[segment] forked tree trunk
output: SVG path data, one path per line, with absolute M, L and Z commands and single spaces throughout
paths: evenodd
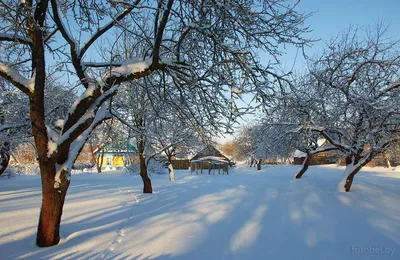
M 261 159 L 257 161 L 257 170 L 261 170 L 261 164 L 262 160 Z
M 295 177 L 296 179 L 300 179 L 307 170 L 309 166 L 311 156 L 307 155 L 304 160 L 302 164 L 302 166 L 299 171 L 296 175 Z
M 39 220 L 36 242 L 39 247 L 46 247 L 55 245 L 59 243 L 60 237 L 60 225 L 63 207 L 65 200 L 65 198 L 69 184 L 69 181 L 65 177 L 67 172 L 63 172 L 62 175 L 60 187 L 56 189 L 54 186 L 55 181 L 54 178 L 56 169 L 54 165 L 47 165 L 41 167 L 42 179 L 42 205 Z
M 145 160 L 141 153 L 139 157 L 140 169 L 140 175 L 142 179 L 144 185 L 143 188 L 143 193 L 153 193 L 152 187 L 151 180 L 148 175 L 147 168 Z
M 354 178 L 355 175 L 367 164 L 372 160 L 373 156 L 370 156 L 366 158 L 351 158 L 346 157 L 346 163 L 350 162 L 350 164 L 346 164 L 345 175 L 347 175 L 347 176 L 343 184 L 343 187 L 346 192 L 349 192 L 351 188 Z
M 3 143 L 0 149 L 0 175 L 2 175 L 7 168 L 10 160 L 10 143 L 8 142 L 4 142 L 6 143 Z
M 345 172 L 348 173 L 346 180 L 344 184 L 344 188 L 346 192 L 349 192 L 351 188 L 353 181 L 355 175 L 361 170 L 362 166 L 358 166 L 354 165 L 350 164 L 352 165 L 347 166 Z

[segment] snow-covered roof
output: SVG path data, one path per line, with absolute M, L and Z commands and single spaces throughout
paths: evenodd
M 219 152 L 222 156 L 226 157 L 228 160 L 232 161 L 233 157 L 226 154 L 224 152 L 217 148 L 213 146 L 208 146 L 210 147 L 206 147 L 195 153 L 189 155 L 188 158 L 190 160 L 192 160 L 197 154 L 201 153 L 205 150 L 210 148 L 214 149 Z
M 307 154 L 306 153 L 299 150 L 296 150 L 296 151 L 292 153 L 292 157 L 295 158 L 302 158 L 307 156 Z M 318 147 L 321 147 L 327 144 L 327 140 L 325 138 L 321 138 L 317 140 L 317 143 Z
M 296 151 L 292 153 L 292 157 L 297 158 L 299 158 L 306 157 L 306 153 L 303 152 L 299 150 L 296 150 Z
M 94 153 L 96 153 L 100 152 L 101 149 L 104 149 L 104 152 L 107 153 L 133 153 L 137 152 L 137 151 L 136 147 L 128 143 L 124 144 L 118 144 L 112 143 L 114 144 L 109 144 L 105 146 L 100 146 L 94 150 Z
M 207 156 L 205 157 L 203 157 L 196 160 L 192 160 L 192 162 L 196 162 L 209 161 L 213 161 L 221 163 L 228 164 L 229 162 L 225 160 L 224 159 L 223 157 Z
M 226 154 L 222 151 L 219 149 L 215 147 L 215 149 L 219 152 L 224 156 L 230 160 L 234 159 L 233 158 L 232 156 Z
M 325 144 L 326 143 L 326 139 L 324 138 L 320 138 L 320 140 L 319 138 L 317 142 L 318 146 L 321 146 Z

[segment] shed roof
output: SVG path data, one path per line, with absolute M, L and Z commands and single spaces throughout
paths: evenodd
M 219 158 L 224 159 L 230 161 L 233 159 L 231 156 L 227 155 L 223 152 L 217 148 L 213 146 L 209 145 L 211 146 L 207 146 L 196 153 L 189 156 L 188 159 L 191 160 L 200 154 L 204 153 L 208 154 L 207 153 L 211 155 L 209 156 L 213 156 L 211 154 L 218 154 L 220 155 Z
M 195 162 L 210 161 L 226 164 L 230 163 L 223 158 L 223 157 L 207 156 L 205 157 L 203 157 L 196 160 L 192 160 L 192 162 L 197 163 Z

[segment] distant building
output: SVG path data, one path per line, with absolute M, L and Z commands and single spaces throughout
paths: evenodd
M 218 173 L 219 174 L 224 173 L 228 174 L 229 166 L 233 164 L 232 157 L 225 154 L 218 149 L 212 146 L 208 146 L 202 150 L 189 158 L 191 167 L 191 173 L 195 172 L 197 173 L 203 173 L 203 170 L 207 170 L 208 174 L 214 174 Z
M 400 165 L 400 160 L 398 159 L 399 155 L 398 156 L 399 151 L 397 146 L 395 146 L 399 144 L 394 144 L 383 154 L 379 154 L 366 165 L 366 167 L 374 167 L 378 166 L 381 167 L 396 166 Z M 344 166 L 345 164 L 345 158 L 341 152 L 337 151 L 328 151 L 326 152 L 322 152 L 311 156 L 309 164 L 310 165 L 336 164 Z M 302 164 L 306 157 L 306 153 L 299 150 L 297 150 L 292 154 L 293 160 L 293 164 L 298 165 Z M 326 139 L 321 139 L 319 145 L 322 147 L 328 143 L 324 140 Z
M 137 154 L 137 150 L 132 144 L 127 143 L 125 144 L 110 144 L 105 146 L 101 149 L 99 149 L 95 152 L 97 160 L 101 165 L 101 169 L 113 170 L 120 169 L 133 163 Z
M 206 147 L 195 154 L 191 156 L 189 156 L 189 160 L 191 161 L 201 159 L 199 158 L 210 156 L 217 157 L 230 163 L 233 163 L 233 157 L 228 155 L 227 155 L 220 150 L 212 146 L 208 146 Z
M 338 151 L 324 151 L 326 152 L 321 152 L 314 155 L 311 155 L 309 163 L 309 165 L 316 165 L 331 164 L 335 164 L 339 161 L 340 155 Z M 297 165 L 301 165 L 305 159 L 307 155 L 304 151 L 297 150 L 292 154 L 293 160 L 293 164 Z M 319 139 L 318 142 L 319 147 L 323 147 L 329 143 L 324 139 Z

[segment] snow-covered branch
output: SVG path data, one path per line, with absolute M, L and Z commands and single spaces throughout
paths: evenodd
M 18 88 L 23 92 L 29 96 L 30 95 L 34 92 L 35 80 L 35 76 L 29 79 L 23 76 L 16 70 L 8 66 L 1 62 L 0 63 L 0 76 L 4 77 L 5 78 L 11 83 Z
M 17 35 L 12 35 L 4 33 L 0 33 L 0 41 L 4 41 L 13 42 L 19 43 L 27 45 L 32 45 L 32 40 L 29 38 L 23 36 Z

